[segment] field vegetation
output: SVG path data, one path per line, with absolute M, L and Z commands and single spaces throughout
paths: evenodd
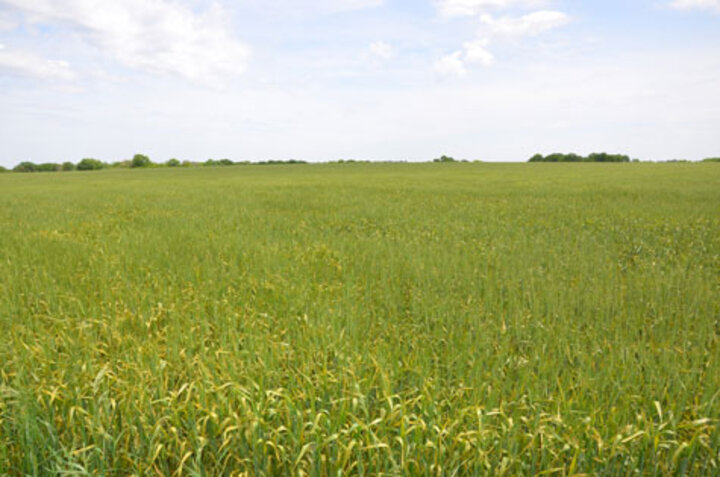
M 629 475 L 720 474 L 720 172 L 716 164 L 448 164 L 344 164 L 264 167 L 119 169 L 57 174 L 4 174 L 0 176 L 0 475 L 378 475 Z

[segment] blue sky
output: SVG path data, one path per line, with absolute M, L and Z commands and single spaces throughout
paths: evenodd
M 21 161 L 56 162 L 92 157 L 115 162 L 142 151 L 154 160 L 228 158 L 235 160 L 298 159 L 321 161 L 348 158 L 371 160 L 429 160 L 442 154 L 489 161 L 524 161 L 536 152 L 622 152 L 644 160 L 695 159 L 720 155 L 720 0 L 611 0 L 603 2 L 548 0 L 116 0 L 0 0 L 0 165 L 11 166 Z

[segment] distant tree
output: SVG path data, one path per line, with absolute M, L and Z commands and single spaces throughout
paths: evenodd
M 546 162 L 562 162 L 564 159 L 564 154 L 558 153 L 554 153 L 545 157 L 544 160 Z
M 0 173 L 3 173 L 8 172 L 8 169 L 2 166 L 0 166 Z
M 17 165 L 13 168 L 13 171 L 26 173 L 37 172 L 38 168 L 38 167 L 35 163 L 27 161 L 24 161 Z
M 165 164 L 167 167 L 179 167 L 181 164 L 179 160 L 174 158 L 170 158 Z
M 149 157 L 145 155 L 141 154 L 136 154 L 132 159 L 130 167 L 133 168 L 142 168 L 151 167 L 152 163 Z
M 307 162 L 302 160 L 292 159 L 287 160 L 276 160 L 260 161 L 253 164 L 258 165 L 290 165 L 303 164 L 307 164 Z
M 706 158 L 701 162 L 720 162 L 720 157 L 714 158 L 716 157 L 712 157 L 710 158 Z
M 187 160 L 184 160 L 181 165 L 183 167 L 192 167 L 196 165 L 196 164 L 191 161 Z
M 42 163 L 44 164 L 39 164 L 37 167 L 37 171 L 40 172 L 56 172 L 61 170 L 61 165 L 56 163 Z
M 597 153 L 593 153 L 586 157 L 573 153 L 566 154 L 562 153 L 554 153 L 547 156 L 542 156 L 541 154 L 537 154 L 530 158 L 529 162 L 630 162 L 629 156 L 617 154 Z
M 626 155 L 614 154 L 609 154 L 602 152 L 604 153 L 593 153 L 588 156 L 588 162 L 630 162 L 630 158 Z
M 71 162 L 64 162 L 61 167 L 62 169 L 62 171 L 71 171 L 75 170 L 75 165 Z
M 98 170 L 103 169 L 106 165 L 101 161 L 96 159 L 88 158 L 83 159 L 77 164 L 76 169 L 80 171 Z
M 436 163 L 450 163 L 459 162 L 454 159 L 454 158 L 444 155 L 439 158 L 434 159 L 433 162 Z
M 209 159 L 202 164 L 205 166 L 211 167 L 220 166 L 231 166 L 236 164 L 231 160 L 229 159 L 221 159 L 219 160 Z
M 566 154 L 564 158 L 564 162 L 584 162 L 585 158 L 579 155 L 574 153 L 569 153 L 571 154 Z

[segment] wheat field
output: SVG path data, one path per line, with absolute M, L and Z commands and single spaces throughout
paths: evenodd
M 0 475 L 637 475 L 720 475 L 720 166 L 713 164 L 327 164 L 0 175 Z

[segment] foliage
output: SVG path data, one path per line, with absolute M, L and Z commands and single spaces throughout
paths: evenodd
M 71 162 L 64 162 L 61 167 L 61 170 L 64 171 L 72 171 L 76 169 L 76 165 Z
M 220 166 L 231 166 L 235 164 L 231 161 L 232 160 L 226 159 L 216 160 L 212 159 L 209 159 L 202 164 L 205 166 L 211 167 Z
M 720 162 L 720 157 L 716 158 L 707 158 L 702 161 L 704 162 Z
M 307 164 L 307 161 L 300 160 L 294 159 L 287 160 L 275 160 L 259 161 L 251 164 L 260 165 L 298 165 Z
M 0 166 L 0 173 L 8 172 L 8 169 L 2 166 Z
M 712 165 L 673 167 L 650 165 L 609 168 L 599 165 L 544 168 L 495 164 L 439 168 L 434 165 L 358 164 L 349 169 L 335 166 L 169 170 L 141 173 L 32 175 L 18 182 L 0 176 L 0 336 L 0 475 L 719 475 L 720 351 L 718 283 L 720 271 L 720 170 Z
M 76 169 L 79 171 L 84 171 L 99 170 L 104 168 L 105 164 L 101 161 L 96 159 L 90 158 L 86 158 L 77 163 Z
M 542 154 L 535 154 L 528 162 L 631 162 L 630 157 L 626 155 L 602 153 L 593 153 L 586 157 L 584 157 L 574 153 L 565 154 L 561 153 L 554 153 L 544 157 Z
M 24 161 L 15 166 L 13 169 L 14 172 L 22 172 L 24 173 L 37 172 L 38 168 L 38 167 L 35 163 L 27 161 Z
M 179 160 L 174 158 L 167 160 L 166 165 L 168 167 L 179 167 L 181 164 Z
M 131 168 L 142 168 L 151 167 L 152 163 L 149 157 L 145 155 L 141 154 L 136 154 L 133 158 L 130 165 Z
M 458 162 L 454 158 L 444 155 L 439 158 L 434 159 L 433 162 L 437 163 L 441 163 Z
M 111 164 L 110 167 L 113 168 L 132 168 L 132 160 L 121 160 L 123 161 L 118 161 Z
M 45 163 L 37 165 L 37 172 L 57 172 L 62 170 L 62 168 L 61 164 L 53 163 Z

